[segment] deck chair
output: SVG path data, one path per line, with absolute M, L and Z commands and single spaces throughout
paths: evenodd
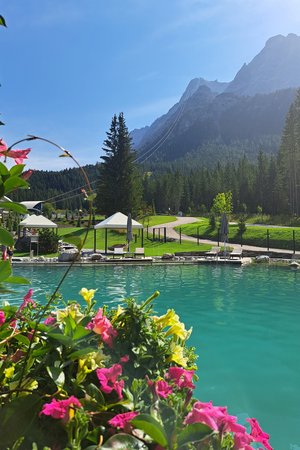
M 121 247 L 116 247 L 114 248 L 113 259 L 116 256 L 124 256 L 126 252 L 123 251 L 125 250 Z
M 215 258 L 215 259 L 217 258 L 220 251 L 220 247 L 212 247 L 211 250 L 205 253 L 205 257 Z
M 233 250 L 232 250 L 229 255 L 229 259 L 237 258 L 241 259 L 242 257 L 242 248 L 237 248 Z
M 143 256 L 144 258 L 145 254 L 144 248 L 136 248 L 134 254 L 135 258 L 137 256 Z

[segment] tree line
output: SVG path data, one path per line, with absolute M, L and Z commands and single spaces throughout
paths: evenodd
M 258 211 L 274 215 L 283 214 L 299 215 L 300 187 L 300 90 L 287 115 L 278 154 L 271 154 L 261 149 L 254 161 L 245 155 L 238 159 L 230 159 L 226 162 L 217 162 L 214 167 L 204 167 L 199 159 L 195 158 L 194 165 L 190 155 L 172 163 L 148 163 L 140 166 L 136 161 L 136 155 L 132 147 L 130 136 L 122 113 L 113 117 L 103 148 L 104 154 L 98 164 L 85 167 L 97 194 L 95 205 L 98 212 L 109 215 L 117 211 L 130 212 L 136 216 L 142 215 L 149 211 L 161 213 L 182 211 L 187 214 L 200 214 L 210 211 L 215 197 L 219 192 L 232 192 L 233 212 L 245 212 L 254 213 Z M 57 209 L 84 209 L 84 196 L 80 194 L 83 182 L 78 169 L 74 168 L 56 172 L 35 171 L 30 181 L 31 190 L 27 191 L 20 190 L 13 194 L 13 199 L 17 201 L 28 200 L 41 200 L 52 202 Z

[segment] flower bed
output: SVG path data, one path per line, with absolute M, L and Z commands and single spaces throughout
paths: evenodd
M 15 449 L 83 449 L 90 450 L 114 448 L 119 449 L 182 449 L 238 449 L 250 450 L 256 448 L 271 449 L 268 435 L 263 432 L 255 419 L 247 419 L 246 427 L 238 423 L 236 417 L 229 415 L 226 408 L 197 400 L 192 396 L 196 379 L 195 351 L 186 344 L 192 330 L 186 330 L 173 309 L 160 317 L 153 315 L 153 301 L 157 293 L 140 305 L 133 299 L 127 299 L 121 307 L 95 309 L 94 297 L 97 291 L 83 288 L 80 292 L 85 301 L 84 307 L 75 301 L 62 304 L 63 300 L 57 295 L 55 308 L 52 301 L 45 307 L 35 303 L 32 289 L 25 295 L 22 305 L 18 308 L 6 304 L 0 311 L 0 371 L 1 399 L 0 421 L 1 427 L 1 448 Z

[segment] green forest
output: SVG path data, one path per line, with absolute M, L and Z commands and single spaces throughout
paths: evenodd
M 135 178 L 140 178 L 139 188 L 142 192 L 137 210 L 144 211 L 150 208 L 155 213 L 176 213 L 180 211 L 186 214 L 202 214 L 210 211 L 214 197 L 220 192 L 232 191 L 233 213 L 253 213 L 260 212 L 273 215 L 282 214 L 299 215 L 300 143 L 300 92 L 288 112 L 278 154 L 270 154 L 270 150 L 261 148 L 255 159 L 250 159 L 242 145 L 240 157 L 236 159 L 227 158 L 225 162 L 217 162 L 223 159 L 215 155 L 215 165 L 204 165 L 197 155 L 190 154 L 176 161 L 167 163 L 161 162 L 152 163 L 148 161 L 142 165 L 136 164 Z M 81 189 L 86 187 L 78 168 L 73 168 L 60 171 L 35 171 L 30 180 L 30 190 L 19 190 L 13 194 L 14 201 L 37 200 L 52 203 L 55 209 L 84 209 L 85 203 Z M 107 145 L 112 135 L 112 128 L 107 134 L 104 150 L 109 154 L 95 165 L 84 166 L 93 189 L 103 194 L 103 187 L 99 190 L 104 168 L 113 153 Z M 101 199 L 104 195 L 99 195 L 96 203 L 98 212 L 105 212 Z M 213 153 L 213 148 L 210 142 L 207 152 Z M 113 186 L 114 180 L 113 175 L 109 183 Z M 132 165 L 135 158 L 129 157 Z M 235 150 L 238 146 L 238 142 L 234 142 Z M 117 164 L 116 173 L 120 170 Z

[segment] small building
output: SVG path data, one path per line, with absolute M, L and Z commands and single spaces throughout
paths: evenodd
M 19 202 L 26 207 L 29 212 L 37 214 L 41 214 L 43 209 L 43 205 L 44 201 L 21 201 L 23 202 Z

